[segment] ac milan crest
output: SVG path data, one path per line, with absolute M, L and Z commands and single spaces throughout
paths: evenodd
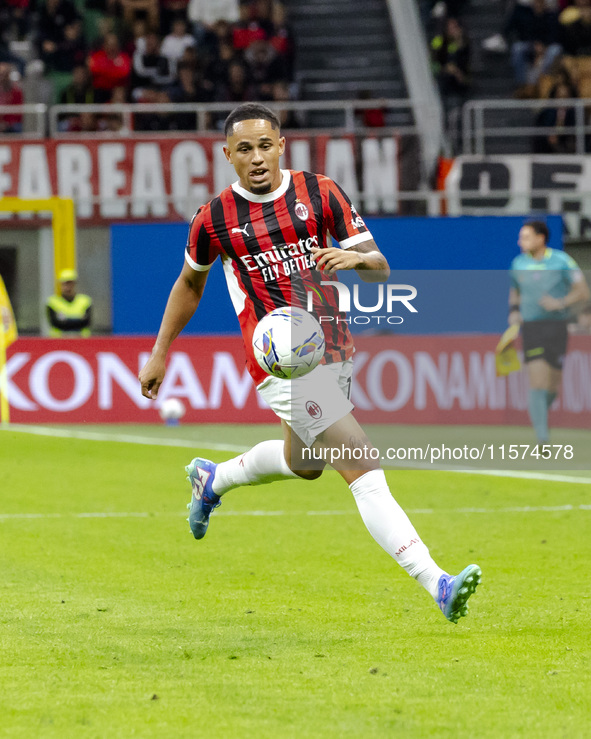
M 305 221 L 309 218 L 309 211 L 307 207 L 304 203 L 298 202 L 295 207 L 295 214 L 300 220 Z
M 313 419 L 318 419 L 322 417 L 322 410 L 318 404 L 313 401 L 307 401 L 305 406 L 308 413 Z

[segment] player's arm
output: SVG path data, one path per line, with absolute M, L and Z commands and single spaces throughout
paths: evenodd
M 316 262 L 316 268 L 327 274 L 332 274 L 339 270 L 356 270 L 363 282 L 382 282 L 388 280 L 390 269 L 385 257 L 381 252 L 373 239 L 369 239 L 346 249 L 332 247 L 323 249 L 312 247 L 312 255 Z
M 508 321 L 509 325 L 522 322 L 522 317 L 520 311 L 520 295 L 519 290 L 515 287 L 511 285 L 509 292 L 509 304 Z
M 322 199 L 324 228 L 339 242 L 340 248 L 331 247 L 323 249 L 312 247 L 312 255 L 316 262 L 316 268 L 330 275 L 339 270 L 356 270 L 364 282 L 381 282 L 387 280 L 390 272 L 386 258 L 380 251 L 366 225 L 347 195 L 334 181 L 327 177 L 320 176 L 318 181 Z
M 578 303 L 589 300 L 590 294 L 589 288 L 583 274 L 580 270 L 573 271 L 571 287 L 570 291 L 563 298 L 557 298 L 549 295 L 545 295 L 539 300 L 540 304 L 545 310 L 552 311 L 562 310 L 569 308 Z
M 156 341 L 150 358 L 139 374 L 142 394 L 147 398 L 155 399 L 165 374 L 165 362 L 168 351 L 172 343 L 188 322 L 195 312 L 202 296 L 209 271 L 196 271 L 186 261 L 181 272 L 174 284 L 170 293 Z

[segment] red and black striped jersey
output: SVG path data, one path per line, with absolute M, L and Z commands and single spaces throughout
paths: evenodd
M 262 317 L 276 308 L 290 305 L 306 308 L 308 304 L 307 293 L 311 291 L 313 312 L 320 321 L 326 337 L 325 362 L 330 363 L 350 358 L 353 353 L 353 343 L 344 312 L 339 312 L 337 290 L 319 284 L 323 281 L 337 281 L 336 275 L 325 275 L 317 269 L 311 255 L 312 247 L 327 248 L 328 233 L 337 240 L 342 248 L 348 248 L 373 238 L 345 192 L 328 177 L 305 172 L 282 170 L 282 184 L 275 191 L 262 195 L 253 194 L 235 183 L 198 210 L 191 223 L 185 257 L 190 266 L 197 271 L 208 271 L 219 254 L 221 259 L 232 302 L 238 316 L 247 355 L 247 368 L 257 385 L 268 377 L 257 363 L 252 350 L 252 336 L 255 326 Z

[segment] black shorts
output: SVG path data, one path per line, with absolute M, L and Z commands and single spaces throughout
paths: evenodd
M 522 325 L 522 334 L 524 358 L 525 363 L 537 359 L 543 359 L 551 366 L 557 369 L 562 369 L 567 347 L 568 334 L 566 321 L 556 320 L 525 321 Z

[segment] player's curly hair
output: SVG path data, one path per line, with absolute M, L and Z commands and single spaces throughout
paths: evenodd
M 241 121 L 263 119 L 269 121 L 273 129 L 280 129 L 280 122 L 278 117 L 274 112 L 264 105 L 257 103 L 248 102 L 240 105 L 233 109 L 226 119 L 224 126 L 224 132 L 226 136 L 232 135 L 234 124 Z

